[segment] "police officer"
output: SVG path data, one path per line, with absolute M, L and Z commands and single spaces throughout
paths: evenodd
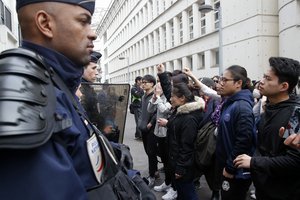
M 89 118 L 94 125 L 96 125 L 99 130 L 102 130 L 104 125 L 104 117 L 100 115 L 98 107 L 99 107 L 97 97 L 97 95 L 93 87 L 88 84 L 84 84 L 87 83 L 94 83 L 98 74 L 97 68 L 98 66 L 97 64 L 98 60 L 102 57 L 101 53 L 94 51 L 93 51 L 91 55 L 91 59 L 89 63 L 89 64 L 84 67 L 84 72 L 83 74 L 81 87 L 80 89 L 83 95 L 81 98 L 81 103 L 83 106 Z
M 94 133 L 91 132 L 91 127 L 85 118 L 83 109 L 75 95 L 76 90 L 80 82 L 83 71 L 83 67 L 89 63 L 96 36 L 90 26 L 95 4 L 94 0 L 56 0 L 52 1 L 42 0 L 17 0 L 17 12 L 23 40 L 19 50 L 3 52 L 0 56 L 0 72 L 1 76 L 0 107 L 1 111 L 0 122 L 0 199 L 41 199 L 46 200 L 87 199 L 87 189 L 100 184 L 103 177 L 103 171 L 109 166 L 103 165 L 102 152 Z M 55 86 L 51 85 L 50 76 L 55 80 Z

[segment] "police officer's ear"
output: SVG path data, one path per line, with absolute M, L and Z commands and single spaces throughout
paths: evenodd
M 46 12 L 47 11 L 41 10 L 36 13 L 35 22 L 38 29 L 41 33 L 47 37 L 52 38 L 53 36 L 52 25 L 53 27 L 53 20 L 52 16 L 51 16 Z

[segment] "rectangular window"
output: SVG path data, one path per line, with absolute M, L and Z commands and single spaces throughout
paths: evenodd
M 161 44 L 161 40 L 159 30 L 154 31 L 156 32 L 158 40 L 157 42 L 158 44 L 158 53 L 162 52 L 161 51 L 160 44 Z
M 194 35 L 193 34 L 193 10 L 191 10 L 193 9 L 189 10 L 188 14 L 189 20 L 189 31 L 190 39 L 193 39 Z
M 1 0 L 0 2 L 0 24 L 5 24 L 4 17 L 4 4 Z
M 166 30 L 166 26 L 164 26 L 163 29 L 164 45 L 164 50 L 168 49 L 167 48 L 167 39 Z
M 183 25 L 182 16 L 180 16 L 179 19 L 179 31 L 180 39 L 180 43 L 183 43 Z
M 216 66 L 219 66 L 220 62 L 219 64 L 219 51 L 218 50 L 215 52 L 216 56 Z
M 159 1 L 156 1 L 157 15 L 157 17 L 160 13 L 159 10 L 160 12 L 159 5 Z
M 214 0 L 214 6 L 215 12 L 214 10 L 215 24 L 215 29 L 218 29 L 219 27 L 219 14 L 218 9 L 220 6 L 220 0 Z
M 12 17 L 11 12 L 8 8 L 8 6 L 7 8 L 1 0 L 0 2 L 0 24 L 4 24 L 4 25 L 9 28 L 8 29 L 12 31 Z
M 200 12 L 200 21 L 201 35 L 207 34 L 206 33 L 206 25 L 205 14 L 202 12 Z M 203 3 L 200 5 L 204 5 L 204 1 Z
M 170 22 L 171 30 L 171 45 L 173 48 L 175 44 L 174 41 L 174 26 L 173 21 Z

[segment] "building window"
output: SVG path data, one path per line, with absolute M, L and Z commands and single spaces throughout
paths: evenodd
M 154 55 L 154 34 L 151 34 L 151 40 L 152 50 L 151 55 Z
M 164 39 L 163 37 L 164 41 L 164 50 L 168 49 L 167 48 L 167 39 L 166 30 L 166 26 L 163 26 L 163 35 Z
M 188 11 L 189 23 L 189 31 L 190 39 L 193 39 L 194 35 L 193 34 L 193 10 L 192 9 Z
M 171 45 L 173 48 L 175 44 L 174 41 L 174 25 L 173 21 L 170 22 L 171 30 Z
M 158 47 L 157 45 L 158 51 L 159 54 L 161 52 L 161 48 L 160 47 L 161 41 L 159 29 L 155 31 L 158 39 L 157 38 L 157 43 Z
M 202 12 L 200 12 L 200 21 L 201 35 L 207 34 L 206 33 L 206 25 L 205 14 Z M 204 1 L 203 3 L 200 5 L 204 5 Z
M 180 16 L 179 19 L 179 31 L 180 39 L 180 43 L 183 43 L 183 23 L 182 16 Z
M 191 70 L 192 72 L 193 70 L 193 58 L 194 57 L 191 56 L 187 57 L 188 64 L 187 62 L 187 64 Z
M 218 49 L 215 49 L 211 50 L 211 59 L 212 65 L 210 66 L 214 67 L 218 67 L 219 65 L 219 53 Z
M 201 54 L 201 67 L 204 68 L 205 66 L 205 54 L 203 54 L 205 53 Z
M 0 24 L 5 24 L 4 15 L 4 4 L 1 0 L 0 2 L 0 18 L 1 16 Z
M 216 58 L 216 66 L 219 66 L 220 62 L 219 64 L 219 53 L 218 49 L 215 53 L 216 57 L 215 60 Z
M 159 8 L 160 4 L 159 6 L 159 1 L 156 1 L 156 2 L 157 16 L 161 13 L 159 11 L 161 10 Z
M 4 4 L 1 0 L 0 1 L 0 24 L 4 24 L 8 29 L 12 31 L 12 19 L 11 12 Z
M 214 0 L 214 4 L 215 12 L 214 10 L 215 24 L 215 29 L 218 29 L 219 27 L 219 14 L 218 9 L 220 6 L 220 0 Z

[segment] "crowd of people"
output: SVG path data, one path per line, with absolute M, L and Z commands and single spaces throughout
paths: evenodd
M 254 184 L 255 192 L 252 197 L 261 200 L 282 199 L 298 199 L 300 194 L 300 177 L 299 173 L 300 165 L 299 135 L 300 101 L 295 89 L 297 87 L 300 70 L 299 61 L 282 57 L 270 57 L 269 62 L 269 67 L 260 81 L 250 80 L 244 67 L 237 65 L 230 66 L 224 70 L 222 76 L 206 77 L 197 78 L 188 67 L 169 73 L 162 64 L 157 65 L 157 78 L 149 74 L 138 78 L 140 87 L 145 93 L 139 98 L 140 117 L 137 123 L 137 127 L 141 132 L 143 142 L 148 161 L 149 172 L 148 185 L 156 191 L 166 192 L 161 199 L 199 199 L 194 187 L 200 176 L 204 174 L 212 193 L 211 200 L 245 200 L 251 184 Z M 215 125 L 213 133 L 216 141 L 213 159 L 209 166 L 199 166 L 196 161 L 196 150 L 195 145 L 199 132 L 208 123 Z M 156 185 L 157 172 L 157 157 L 161 158 L 165 175 L 165 181 L 160 185 Z

